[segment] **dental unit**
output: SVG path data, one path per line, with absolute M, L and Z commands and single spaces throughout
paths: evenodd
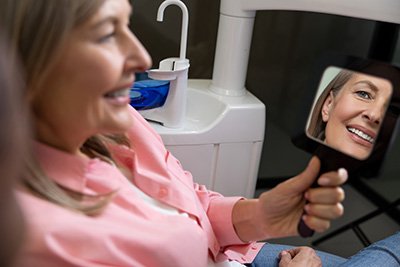
M 189 65 L 190 67 L 189 61 L 186 57 L 188 22 L 188 11 L 185 5 L 181 1 L 165 0 L 159 7 L 157 15 L 157 21 L 163 21 L 164 17 L 164 12 L 167 7 L 172 4 L 179 6 L 182 11 L 182 24 L 181 35 L 180 58 L 168 58 L 161 61 L 159 65 L 159 69 L 152 69 L 147 72 L 150 79 L 161 81 L 169 81 L 169 90 L 164 103 L 158 107 L 151 109 L 147 109 L 140 111 L 143 117 L 151 121 L 157 122 L 166 127 L 171 128 L 182 128 L 184 121 L 184 117 L 186 113 L 186 102 L 188 73 Z
M 162 107 L 140 111 L 143 116 L 150 121 L 156 121 L 152 125 L 161 136 L 167 148 L 181 161 L 183 166 L 192 173 L 196 182 L 227 195 L 242 195 L 250 198 L 254 195 L 264 138 L 266 120 L 265 113 L 265 105 L 245 88 L 245 84 L 253 29 L 257 10 L 282 10 L 305 11 L 339 15 L 396 23 L 400 23 L 400 8 L 398 0 L 367 1 L 363 0 L 338 0 L 329 2 L 317 0 L 221 0 L 219 24 L 212 80 L 188 79 L 189 61 L 186 57 L 186 45 L 188 17 L 187 8 L 181 0 L 166 0 L 159 7 L 157 20 L 162 21 L 164 9 L 170 5 L 177 5 L 182 11 L 182 28 L 179 58 L 169 58 L 160 62 L 159 69 L 149 70 L 148 74 L 151 79 L 170 81 L 168 97 Z

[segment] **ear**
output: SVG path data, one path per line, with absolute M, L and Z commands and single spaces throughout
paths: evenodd
M 329 95 L 327 97 L 324 102 L 322 106 L 321 112 L 322 120 L 325 122 L 327 122 L 329 119 L 330 112 L 332 108 L 333 104 L 334 97 L 332 91 L 330 91 Z

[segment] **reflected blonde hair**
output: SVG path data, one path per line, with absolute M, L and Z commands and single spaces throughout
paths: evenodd
M 307 130 L 307 133 L 316 138 L 321 140 L 325 140 L 325 134 L 326 122 L 323 121 L 321 112 L 325 101 L 332 91 L 333 96 L 335 97 L 343 87 L 351 78 L 354 72 L 347 70 L 341 70 L 331 81 L 326 87 L 320 95 L 318 99 L 313 108 L 309 126 Z
M 51 68 L 58 54 L 58 50 L 70 31 L 91 17 L 106 0 L 0 0 L 0 25 L 4 25 L 6 33 L 10 39 L 14 54 L 20 58 L 22 68 L 26 83 L 25 90 L 25 95 L 28 99 L 31 94 L 35 94 L 41 86 L 42 80 Z M 100 212 L 110 200 L 114 192 L 102 195 L 89 196 L 63 188 L 46 175 L 32 155 L 26 162 L 27 172 L 24 178 L 24 182 L 33 193 L 52 202 L 71 209 L 91 215 Z M 107 147 L 107 143 L 111 142 L 129 145 L 126 137 L 118 135 L 103 136 L 99 135 L 89 138 L 82 147 L 81 151 L 91 157 L 97 157 L 106 161 L 113 162 L 112 156 Z

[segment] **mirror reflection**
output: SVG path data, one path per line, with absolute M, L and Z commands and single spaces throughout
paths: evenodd
M 387 108 L 391 98 L 392 90 L 392 86 L 391 82 L 383 78 L 336 67 L 328 67 L 323 74 L 310 116 L 309 115 L 306 131 L 307 136 L 328 146 L 360 160 L 366 159 L 370 155 L 377 137 Z

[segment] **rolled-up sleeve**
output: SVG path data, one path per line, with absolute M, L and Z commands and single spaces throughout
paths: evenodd
M 244 244 L 238 236 L 234 228 L 232 221 L 232 213 L 233 207 L 237 201 L 244 198 L 238 197 L 218 197 L 211 200 L 207 213 L 215 234 L 221 246 L 226 246 L 234 244 Z
M 216 258 L 217 262 L 228 259 L 237 261 L 243 263 L 251 263 L 263 245 L 263 243 L 251 242 L 243 242 L 237 234 L 234 228 L 232 220 L 232 211 L 235 204 L 245 198 L 241 197 L 225 197 L 218 193 L 208 190 L 203 186 L 196 185 L 196 192 L 206 212 L 214 233 L 220 245 L 220 251 Z

